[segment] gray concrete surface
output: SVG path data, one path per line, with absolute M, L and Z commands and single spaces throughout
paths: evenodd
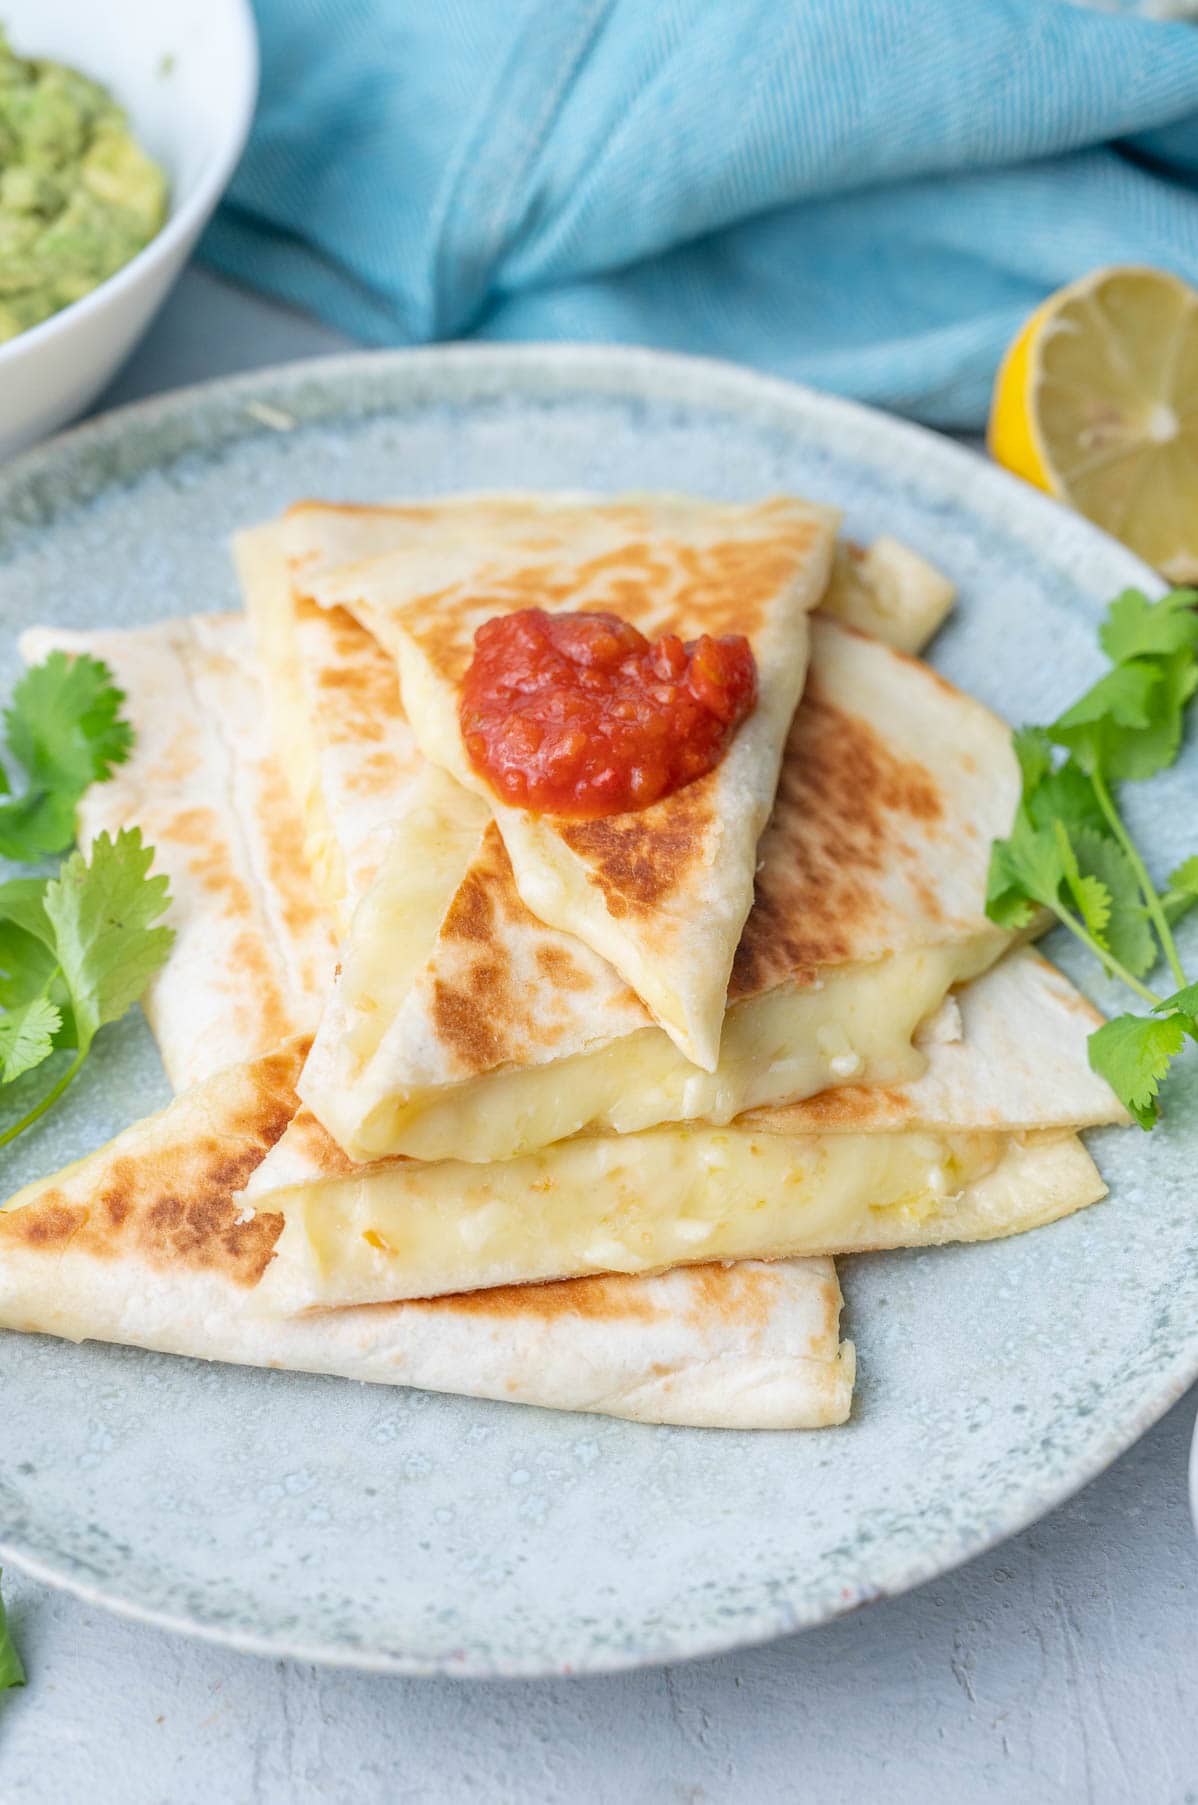
M 10 1572 L 4 1582 L 14 1629 L 29 1669 L 29 1687 L 0 1697 L 0 1805 L 380 1805 L 478 1801 L 485 1805 L 725 1805 L 1021 1802 L 1025 1805 L 1198 1805 L 1198 1554 L 1187 1511 L 1185 1475 L 1194 1404 L 1187 1399 L 1107 1474 L 1053 1516 L 989 1556 L 929 1586 L 797 1639 L 704 1663 L 613 1678 L 502 1684 L 390 1680 L 251 1659 L 126 1622 Z M 333 349 L 344 341 L 321 327 L 191 271 L 108 401 L 124 401 L 203 376 Z

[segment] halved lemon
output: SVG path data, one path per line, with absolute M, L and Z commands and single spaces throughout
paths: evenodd
M 996 380 L 988 432 L 989 451 L 1003 466 L 1070 504 L 1118 538 L 1175 583 L 1198 581 L 1198 292 L 1174 274 L 1132 266 L 1098 270 L 1052 295 L 1030 318 L 1005 356 Z

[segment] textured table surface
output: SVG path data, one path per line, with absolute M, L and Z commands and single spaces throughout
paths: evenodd
M 803 1637 L 704 1663 L 605 1679 L 487 1684 L 377 1678 L 250 1659 L 125 1622 L 10 1572 L 4 1578 L 10 1615 L 31 1676 L 28 1688 L 0 1696 L 0 1805 L 303 1805 L 478 1800 L 500 1805 L 740 1802 L 975 1801 L 1198 1803 L 1198 1555 L 1186 1504 L 1185 1470 L 1194 1410 L 1188 1399 L 1109 1472 L 1062 1510 L 1001 1549 L 934 1584 Z M 107 401 L 124 401 L 205 376 L 335 349 L 344 341 L 315 325 L 191 272 Z

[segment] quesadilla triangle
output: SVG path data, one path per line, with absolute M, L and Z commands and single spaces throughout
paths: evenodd
M 808 656 L 807 618 L 827 586 L 837 518 L 831 511 L 783 497 L 751 505 L 718 504 L 667 494 L 579 504 L 523 496 L 507 527 L 473 535 L 460 503 L 449 505 L 441 526 L 414 525 L 408 542 L 370 562 L 310 580 L 310 594 L 324 606 L 343 605 L 360 618 L 398 661 L 405 710 L 422 753 L 483 800 L 494 816 L 524 905 L 543 923 L 571 934 L 608 962 L 689 1061 L 709 1072 L 715 1071 L 731 961 L 751 903 L 758 841 L 772 805 L 784 739 L 802 689 Z M 653 640 L 666 633 L 685 641 L 740 633 L 749 641 L 756 667 L 757 700 L 712 769 L 642 808 L 583 820 L 511 805 L 472 764 L 458 716 L 479 628 L 497 617 L 532 608 L 551 613 L 598 612 L 616 615 Z
M 397 1159 L 354 1167 L 310 1114 L 300 1114 L 246 1186 L 246 1205 L 283 1213 L 286 1222 L 258 1301 L 278 1313 L 609 1271 L 649 1272 L 693 1261 L 789 1258 L 993 1238 L 1040 1226 L 1102 1197 L 1105 1187 L 1075 1130 L 1128 1119 L 1111 1091 L 1088 1067 L 1086 1037 L 1101 1019 L 1062 975 L 1031 951 L 1021 948 L 948 1000 L 925 1030 L 926 1071 L 908 1084 L 827 1092 L 786 1109 L 754 1112 L 723 1128 L 675 1125 L 628 1135 L 583 1136 L 488 1166 Z
M 815 619 L 808 688 L 790 729 L 773 814 L 760 843 L 755 902 L 736 953 L 717 1070 L 703 1074 L 682 1055 L 612 968 L 578 938 L 546 927 L 522 902 L 502 838 L 492 823 L 471 850 L 454 812 L 397 820 L 387 857 L 343 947 L 341 973 L 300 1085 L 303 1100 L 350 1156 L 361 1161 L 391 1155 L 487 1162 L 521 1155 L 580 1132 L 632 1132 L 674 1121 L 728 1122 L 748 1108 L 789 1103 L 834 1086 L 906 1083 L 924 1064 L 911 1037 L 952 986 L 988 968 L 1010 942 L 984 915 L 989 845 L 1009 827 L 1020 784 L 1008 729 L 924 665 L 837 623 Z M 417 880 L 434 862 L 440 849 L 436 887 Z
M 378 873 L 396 815 L 417 816 L 426 788 L 430 805 L 454 817 L 477 838 L 487 818 L 487 809 L 424 760 L 401 708 L 395 662 L 352 616 L 340 609 L 324 609 L 292 592 L 290 568 L 278 522 L 236 534 L 233 543 L 235 561 L 266 684 L 271 730 L 303 819 L 303 856 L 322 903 L 343 935 L 355 907 Z M 334 545 L 342 552 L 379 545 L 378 510 L 347 510 L 334 515 Z M 318 551 L 309 549 L 305 562 L 312 568 Z
M 77 1164 L 20 1192 L 0 1214 L 0 1327 L 81 1340 L 92 1339 L 241 1364 L 290 1369 L 665 1423 L 774 1429 L 827 1426 L 847 1420 L 854 1377 L 854 1348 L 839 1339 L 840 1292 L 831 1260 L 697 1267 L 649 1279 L 609 1277 L 280 1319 L 252 1306 L 284 1225 L 281 1214 L 247 1210 L 235 1195 L 291 1118 L 302 1043 L 292 1043 L 262 1058 L 218 1074 Z
M 831 1261 L 689 1268 L 658 1278 L 600 1278 L 286 1321 L 259 1320 L 252 1300 L 283 1218 L 259 1219 L 232 1196 L 292 1118 L 304 1040 L 270 1053 L 277 1039 L 301 1035 L 318 1013 L 333 954 L 311 880 L 302 865 L 300 821 L 278 771 L 261 749 L 265 710 L 244 620 L 214 617 L 91 636 L 30 634 L 25 650 L 36 657 L 55 645 L 102 654 L 118 676 L 139 735 L 127 766 L 83 798 L 81 835 L 152 821 L 158 865 L 172 873 L 175 944 L 147 1002 L 162 1056 L 176 1087 L 208 1080 L 159 1119 L 130 1130 L 105 1152 L 24 1194 L 18 1218 L 0 1217 L 0 1325 L 182 1353 L 698 1426 L 821 1427 L 847 1418 L 853 1385 L 853 1349 L 838 1338 L 840 1293 Z M 324 717 L 362 692 L 353 682 L 324 689 Z M 333 771 L 339 769 L 336 732 L 327 743 Z

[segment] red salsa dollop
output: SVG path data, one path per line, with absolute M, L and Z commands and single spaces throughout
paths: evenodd
M 756 704 L 757 676 L 752 650 L 743 635 L 705 636 L 689 643 L 669 634 L 652 644 L 633 625 L 599 611 L 550 614 L 535 607 L 492 618 L 477 630 L 460 706 L 460 725 L 470 762 L 506 803 L 543 813 L 585 820 L 643 808 L 709 772 L 718 764 L 736 728 Z

